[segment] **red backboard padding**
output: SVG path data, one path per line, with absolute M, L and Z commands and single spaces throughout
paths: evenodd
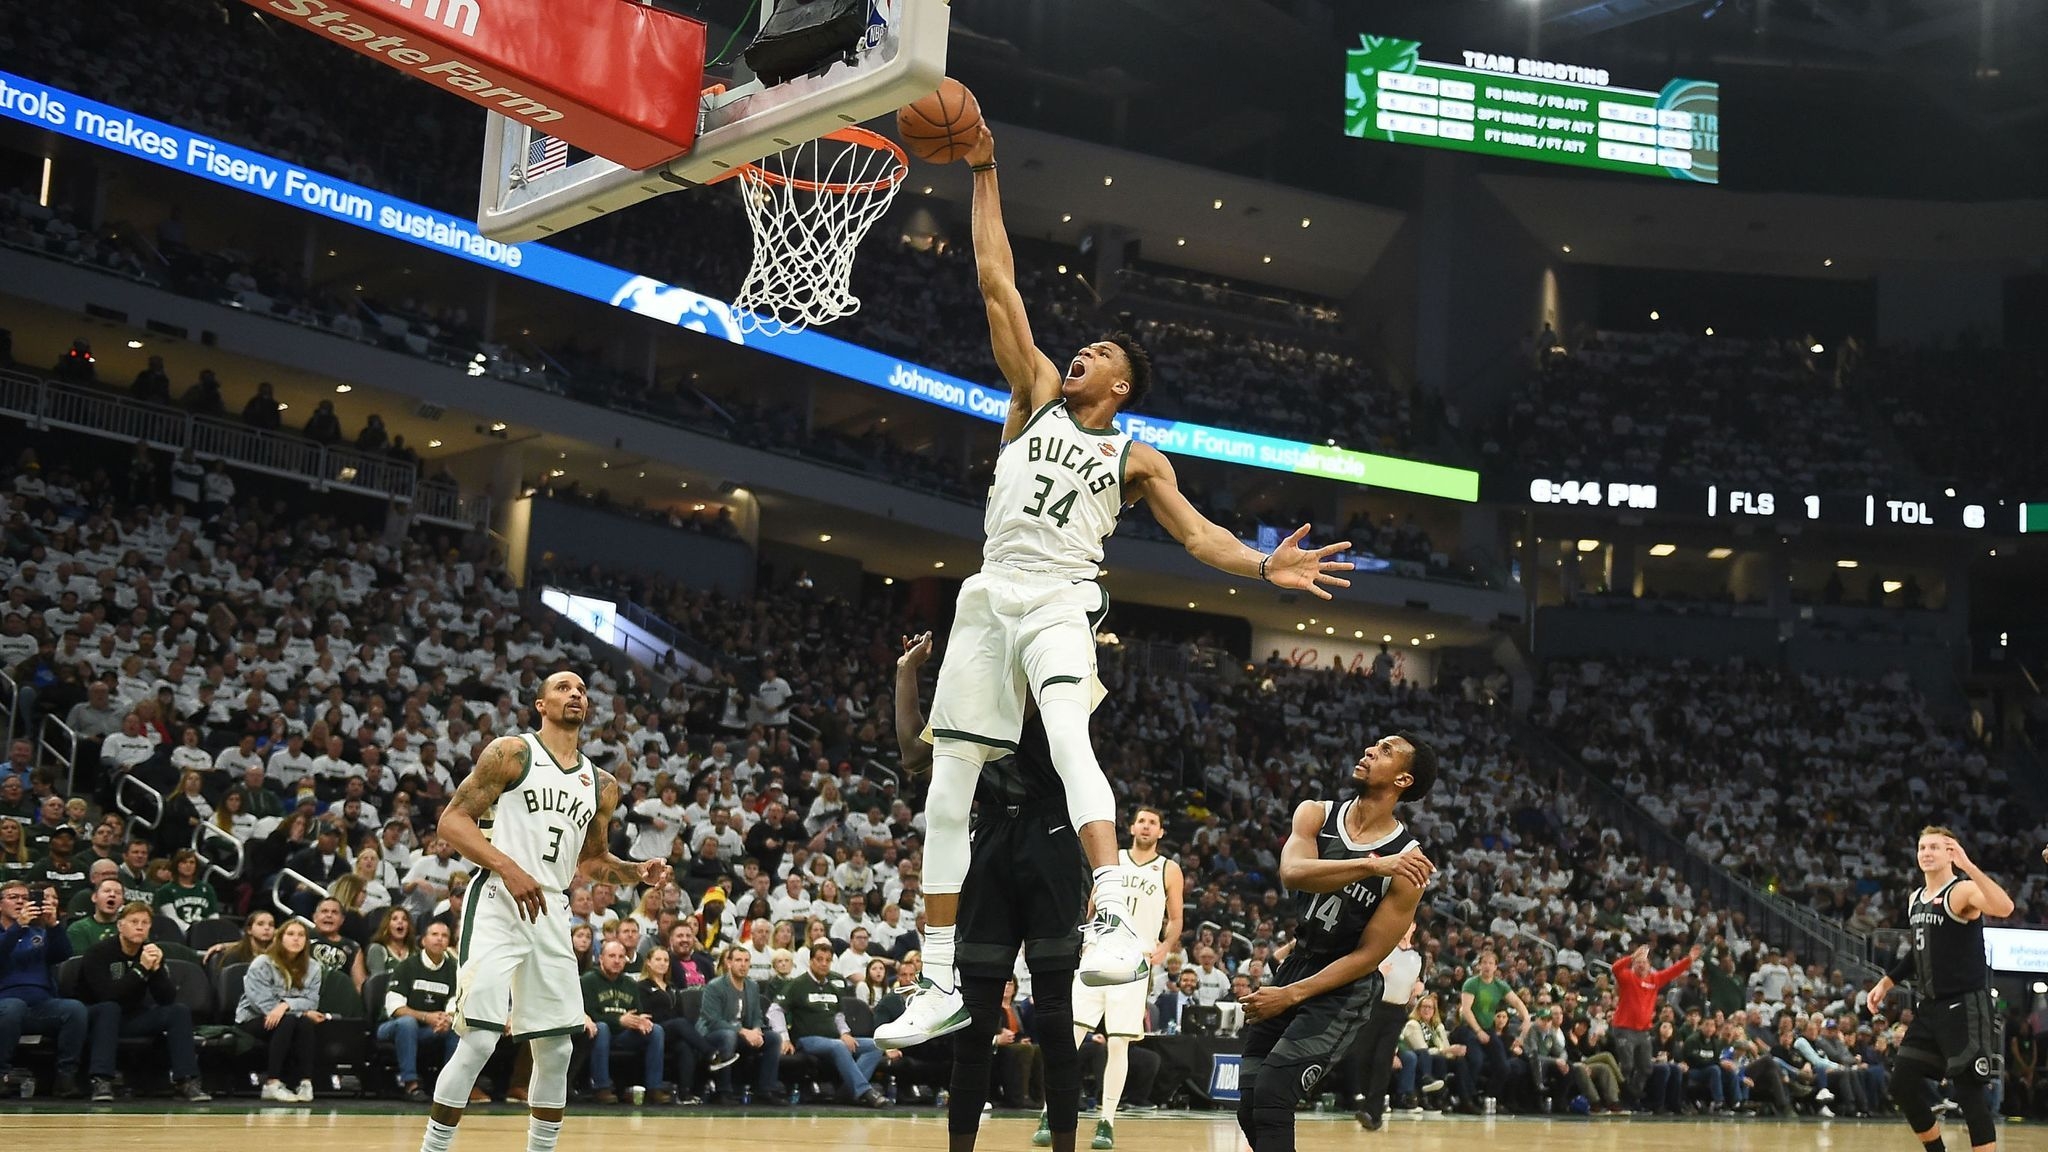
M 289 22 L 553 136 L 631 168 L 646 169 L 688 152 L 695 140 L 706 46 L 702 22 L 626 0 L 243 0 L 261 13 Z

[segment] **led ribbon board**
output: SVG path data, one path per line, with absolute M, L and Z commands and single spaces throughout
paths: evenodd
M 741 333 L 729 303 L 541 244 L 508 244 L 482 237 L 473 220 L 449 215 L 381 192 L 0 71 L 0 115 L 368 231 L 762 352 L 999 425 L 1007 413 L 1009 394 L 816 332 Z M 1479 499 L 1477 471 L 1132 414 L 1116 419 L 1133 437 L 1169 453 L 1469 502 Z
M 1705 183 L 1718 183 L 1719 120 L 1717 82 L 1674 78 L 1655 91 L 1613 86 L 1605 69 L 1471 51 L 1457 53 L 1457 64 L 1423 59 L 1419 41 L 1361 35 L 1359 48 L 1347 53 L 1345 88 L 1345 132 L 1352 137 Z

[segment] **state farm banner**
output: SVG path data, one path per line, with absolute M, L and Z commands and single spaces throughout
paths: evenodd
M 705 53 L 705 27 L 696 20 L 626 0 L 243 0 L 258 11 L 292 23 L 572 145 L 634 169 L 647 169 L 686 153 L 695 141 Z

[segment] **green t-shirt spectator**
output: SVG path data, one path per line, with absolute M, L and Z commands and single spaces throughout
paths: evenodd
M 403 1007 L 419 1013 L 433 1013 L 445 1011 L 455 989 L 457 970 L 452 955 L 444 952 L 440 966 L 430 964 L 423 950 L 419 950 L 397 964 L 387 989 L 384 1009 L 387 1015 L 395 1015 L 398 1008 Z
M 66 930 L 73 947 L 74 954 L 82 955 L 99 942 L 115 934 L 118 929 L 118 918 L 102 923 L 90 914 L 71 923 Z
M 155 894 L 155 907 L 188 928 L 192 925 L 218 915 L 219 907 L 218 896 L 210 884 L 202 879 L 196 886 L 186 887 L 175 882 L 162 886 Z
M 1472 1018 L 1479 1022 L 1480 1029 L 1490 1031 L 1495 1013 L 1511 991 L 1511 986 L 1504 980 L 1497 978 L 1491 981 L 1486 981 L 1475 975 L 1467 980 L 1460 991 L 1473 996 L 1471 1010 Z
M 822 983 L 806 969 L 791 979 L 780 999 L 791 1038 L 814 1036 L 836 1039 L 840 1036 L 838 1017 L 841 1011 L 840 1000 L 845 986 L 837 976 L 828 976 Z
M 1746 986 L 1738 974 L 1730 972 L 1723 972 L 1717 963 L 1707 967 L 1710 1007 L 1731 1018 L 1744 1011 L 1747 1000 Z
M 594 968 L 582 976 L 583 997 L 586 1013 L 593 1020 L 603 1024 L 617 1025 L 623 1013 L 641 1011 L 640 991 L 636 977 L 622 972 L 616 979 L 606 979 L 600 970 Z

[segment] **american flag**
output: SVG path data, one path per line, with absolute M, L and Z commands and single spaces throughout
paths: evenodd
M 526 174 L 530 179 L 566 167 L 569 157 L 569 147 L 566 141 L 537 133 L 532 136 L 527 155 Z

